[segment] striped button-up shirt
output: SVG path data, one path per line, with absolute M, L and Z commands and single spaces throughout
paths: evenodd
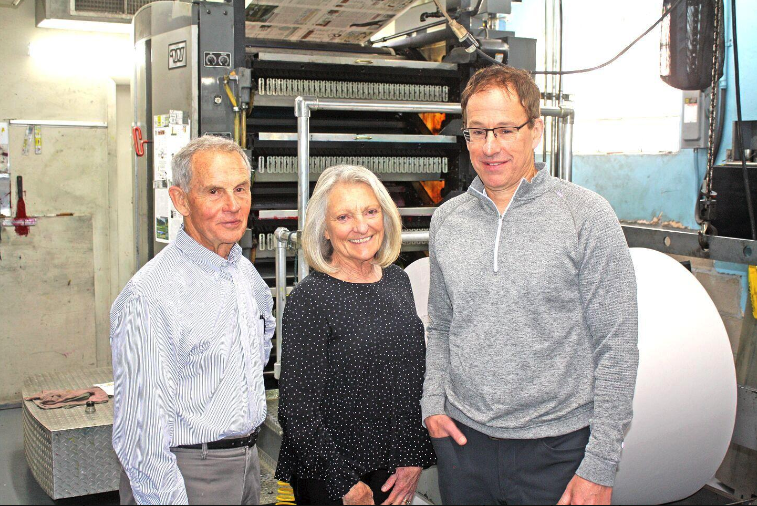
M 275 324 L 271 311 L 273 302 L 270 291 L 251 263 L 241 255 L 241 248 L 235 244 L 227 260 L 205 248 L 181 230 L 176 240 L 141 269 L 127 285 L 112 307 L 110 332 L 115 386 L 113 440 L 114 449 L 130 481 L 136 501 L 140 504 L 188 504 L 185 484 L 170 447 L 211 442 L 230 437 L 247 435 L 263 423 L 266 413 L 263 367 L 269 359 Z

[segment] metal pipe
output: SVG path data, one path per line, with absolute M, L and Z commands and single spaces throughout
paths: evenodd
M 295 99 L 295 114 L 298 120 L 298 229 L 303 230 L 309 197 L 310 183 L 309 158 L 310 152 L 310 121 L 311 111 L 318 110 L 369 112 L 391 112 L 422 113 L 437 112 L 453 114 L 462 114 L 460 103 L 395 101 L 380 101 L 349 99 L 338 99 L 318 98 L 311 96 L 300 96 Z M 560 118 L 573 117 L 573 109 L 561 107 L 546 107 L 542 109 L 542 115 Z M 298 250 L 298 265 L 296 281 L 301 281 L 309 274 L 309 268 L 305 260 L 303 252 Z
M 287 246 L 294 234 L 284 227 L 280 227 L 275 231 L 274 236 L 276 241 L 275 258 L 276 303 L 276 362 L 274 368 L 274 376 L 277 380 L 280 378 L 281 368 L 283 320 L 284 309 L 286 304 L 287 276 L 286 258 Z
M 298 252 L 302 251 L 299 244 L 297 232 L 292 232 L 284 227 L 279 227 L 274 233 L 276 243 L 275 256 L 275 273 L 276 323 L 276 361 L 273 374 L 276 380 L 280 380 L 283 340 L 283 318 L 287 293 L 287 250 L 292 243 Z M 429 240 L 429 231 L 410 231 L 402 233 L 402 244 L 415 243 L 427 244 Z
M 560 177 L 560 170 L 558 154 L 558 149 L 559 135 L 558 128 L 559 124 L 557 116 L 550 121 L 550 171 L 552 176 L 556 177 Z
M 309 165 L 310 143 L 310 107 L 302 98 L 298 97 L 296 103 L 296 108 L 298 120 L 298 230 L 303 230 L 305 222 L 306 212 L 309 199 L 310 188 Z M 298 260 L 296 282 L 300 282 L 305 279 L 309 273 L 309 267 L 306 261 L 302 250 L 298 250 L 297 256 Z
M 429 243 L 429 231 L 411 231 L 409 232 L 402 232 L 402 244 L 415 243 Z
M 298 230 L 303 230 L 309 198 L 310 184 L 309 158 L 310 154 L 310 122 L 311 110 L 353 111 L 364 112 L 405 112 L 409 113 L 440 112 L 455 114 L 461 114 L 461 104 L 433 102 L 383 101 L 339 99 L 321 99 L 310 96 L 300 96 L 295 99 L 295 114 L 298 120 Z M 300 282 L 308 275 L 309 269 L 302 250 L 297 253 L 298 263 L 296 282 Z
M 307 97 L 298 97 L 295 105 L 297 117 L 302 117 L 306 114 L 305 109 L 314 111 L 319 110 L 364 112 L 430 113 L 434 112 L 454 114 L 462 114 L 460 103 L 432 102 L 398 101 L 347 99 L 338 99 Z
M 574 110 L 571 108 L 565 107 L 559 106 L 561 107 L 541 107 L 541 115 L 545 117 L 551 117 L 564 118 L 574 114 Z
M 572 169 L 573 147 L 573 141 L 574 115 L 572 114 L 563 119 L 561 156 L 561 165 L 562 179 L 572 183 Z

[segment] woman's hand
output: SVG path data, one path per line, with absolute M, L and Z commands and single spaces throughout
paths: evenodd
M 343 505 L 374 505 L 373 493 L 369 486 L 361 481 L 352 487 L 352 488 L 343 498 Z
M 388 499 L 382 504 L 387 505 L 402 505 L 409 504 L 412 500 L 415 494 L 418 482 L 422 471 L 422 467 L 403 467 L 397 469 L 395 474 L 390 477 L 382 488 L 383 493 L 393 490 Z

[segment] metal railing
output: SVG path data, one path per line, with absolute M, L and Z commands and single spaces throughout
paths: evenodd
M 348 99 L 325 99 L 306 96 L 295 100 L 295 113 L 298 125 L 298 207 L 297 212 L 298 230 L 303 230 L 310 194 L 310 122 L 311 112 L 319 110 L 364 112 L 434 113 L 462 114 L 461 104 L 456 103 L 358 100 Z M 309 273 L 309 267 L 299 246 L 299 233 L 290 231 L 285 228 L 278 228 L 275 233 L 276 311 L 277 325 L 276 334 L 277 360 L 274 370 L 275 379 L 280 378 L 282 324 L 284 309 L 286 303 L 287 277 L 286 255 L 287 249 L 296 250 L 297 265 L 295 276 L 295 283 L 304 279 Z M 573 109 L 565 107 L 542 108 L 542 115 L 559 118 L 563 120 L 563 146 L 560 163 L 560 177 L 571 181 L 572 175 L 572 137 L 574 117 Z M 428 231 L 414 231 L 402 233 L 403 244 L 416 243 L 428 244 Z
M 302 231 L 309 199 L 310 179 L 310 123 L 311 111 L 323 110 L 334 111 L 420 113 L 435 113 L 462 114 L 461 104 L 455 103 L 429 102 L 356 100 L 348 99 L 325 99 L 308 96 L 299 96 L 295 101 L 295 113 L 298 124 L 298 229 Z M 556 117 L 563 120 L 563 145 L 559 175 L 568 181 L 572 180 L 572 146 L 574 115 L 574 109 L 565 107 L 546 107 L 542 109 L 542 116 Z M 309 269 L 300 250 L 298 256 L 297 280 L 302 280 L 307 276 Z
M 284 226 L 276 230 L 274 234 L 276 243 L 275 263 L 276 283 L 276 339 L 277 361 L 274 367 L 274 376 L 277 380 L 280 378 L 281 366 L 283 317 L 287 294 L 287 273 L 286 258 L 287 250 L 299 250 L 298 240 L 299 232 L 287 230 Z M 429 240 L 429 231 L 424 231 L 402 232 L 402 244 L 427 244 Z

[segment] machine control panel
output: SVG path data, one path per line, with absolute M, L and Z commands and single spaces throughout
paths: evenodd
M 231 52 L 214 52 L 206 51 L 204 54 L 204 63 L 205 67 L 227 67 L 227 68 L 231 66 Z

